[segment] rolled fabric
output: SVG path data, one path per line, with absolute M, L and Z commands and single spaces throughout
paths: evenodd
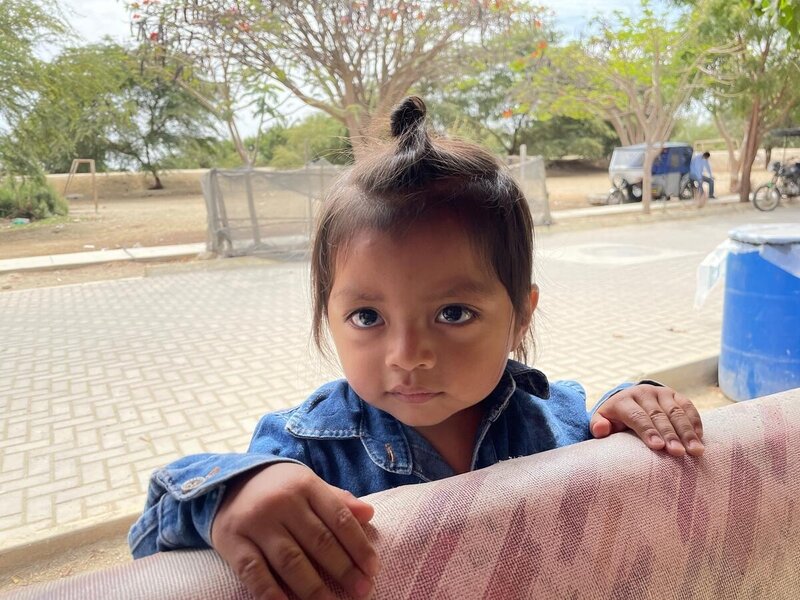
M 800 389 L 704 413 L 705 456 L 677 458 L 649 450 L 634 434 L 624 433 L 498 464 L 493 467 L 431 483 L 402 487 L 365 497 L 377 509 L 368 531 L 383 562 L 374 593 L 376 599 L 655 598 L 792 598 L 800 598 Z M 177 551 L 163 553 L 110 569 L 25 588 L 2 597 L 24 599 L 240 599 L 251 598 L 237 578 L 213 551 Z M 339 598 L 348 597 L 336 588 Z

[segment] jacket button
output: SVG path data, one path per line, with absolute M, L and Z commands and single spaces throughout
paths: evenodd
M 181 490 L 184 492 L 188 492 L 196 488 L 206 481 L 204 477 L 196 477 L 191 479 L 190 479 L 185 482 L 181 485 Z

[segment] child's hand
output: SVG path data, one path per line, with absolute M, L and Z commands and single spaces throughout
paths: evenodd
M 295 463 L 276 463 L 252 475 L 248 474 L 232 483 L 214 520 L 211 533 L 213 546 L 257 599 L 286 599 L 276 579 L 277 575 L 301 600 L 334 598 L 320 577 L 316 565 L 325 570 L 353 596 L 359 598 L 366 597 L 372 590 L 372 580 L 379 568 L 378 558 L 361 527 L 373 517 L 374 509 L 345 491 L 327 484 L 309 469 Z
M 693 456 L 701 456 L 705 450 L 701 440 L 703 433 L 701 420 L 698 412 L 689 399 L 670 388 L 644 384 L 640 384 L 619 391 L 604 402 L 591 419 L 590 430 L 594 437 L 599 438 L 630 428 L 653 450 L 665 449 L 672 456 L 682 456 L 687 453 Z

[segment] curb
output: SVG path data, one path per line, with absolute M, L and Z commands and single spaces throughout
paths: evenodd
M 629 379 L 635 381 L 646 379 L 657 381 L 676 390 L 691 390 L 717 384 L 719 354 L 715 353 L 706 357 L 680 364 L 661 370 L 644 373 L 638 373 Z
M 63 532 L 52 536 L 13 546 L 0 550 L 0 574 L 4 574 L 10 570 L 55 557 L 69 550 L 75 550 L 114 537 L 125 537 L 132 525 L 140 515 L 140 511 L 135 513 L 115 517 L 109 520 L 79 526 L 72 530 Z
M 8 259 L 0 260 L 0 274 L 27 271 L 37 271 L 84 267 L 99 264 L 124 261 L 143 262 L 165 260 L 176 258 L 197 256 L 205 251 L 205 243 L 168 246 L 159 246 L 61 254 Z

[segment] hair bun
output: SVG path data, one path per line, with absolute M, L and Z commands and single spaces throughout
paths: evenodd
M 391 117 L 391 135 L 394 137 L 400 137 L 417 129 L 424 121 L 427 110 L 424 102 L 419 96 L 409 96 L 402 101 L 393 111 Z

